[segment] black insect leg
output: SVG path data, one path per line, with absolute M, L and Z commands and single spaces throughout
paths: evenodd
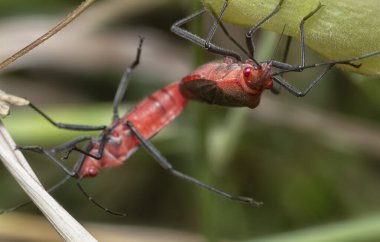
M 285 44 L 285 49 L 283 57 L 281 61 L 285 63 L 286 63 L 288 58 L 290 47 L 290 43 L 291 45 L 292 38 L 291 36 L 287 36 L 286 45 Z
M 263 24 L 269 19 L 272 17 L 279 11 L 284 0 L 280 0 L 274 10 L 265 17 L 258 23 L 253 27 L 246 33 L 246 43 L 248 50 L 249 55 L 254 61 L 254 52 L 255 50 L 252 38 L 254 33 L 260 28 L 262 24 Z
M 78 187 L 81 191 L 85 197 L 95 205 L 108 213 L 112 215 L 123 217 L 127 216 L 126 215 L 125 213 L 122 213 L 114 211 L 102 205 L 98 202 L 84 189 L 81 184 L 82 178 L 78 178 L 76 183 Z
M 76 173 L 72 171 L 67 168 L 58 160 L 54 157 L 52 153 L 46 150 L 39 146 L 26 146 L 17 148 L 23 151 L 29 151 L 41 154 L 45 156 L 55 164 L 59 167 L 66 173 L 72 177 L 76 177 Z
M 125 213 L 116 212 L 105 207 L 95 200 L 93 198 L 83 187 L 81 184 L 83 177 L 78 177 L 78 175 L 80 171 L 83 166 L 86 156 L 83 152 L 75 166 L 73 173 L 75 173 L 77 178 L 76 183 L 78 187 L 85 197 L 94 204 L 98 207 L 110 214 L 113 215 L 123 217 L 127 216 L 126 215 Z M 91 149 L 92 145 L 90 141 L 85 148 L 85 152 L 87 152 L 88 153 Z
M 118 108 L 120 103 L 123 98 L 127 88 L 130 75 L 135 67 L 139 64 L 142 48 L 143 38 L 140 36 L 140 40 L 135 61 L 128 67 L 124 73 L 120 82 L 114 99 L 113 106 L 113 112 L 114 120 L 119 118 Z M 83 125 L 69 124 L 65 124 L 53 121 L 52 119 L 41 110 L 31 103 L 30 102 L 30 107 L 34 109 L 53 125 L 59 128 L 73 130 L 87 131 L 96 130 L 103 130 L 108 126 L 95 126 Z
M 87 156 L 87 154 L 92 146 L 92 137 L 90 136 L 84 136 L 72 140 L 64 144 L 50 150 L 46 150 L 42 148 L 44 147 L 38 146 L 28 146 L 18 147 L 16 148 L 22 151 L 29 151 L 38 153 L 42 154 L 63 170 L 67 174 L 72 177 L 76 177 L 83 165 L 83 161 L 78 163 L 75 168 L 74 170 L 70 170 L 65 166 L 63 165 L 61 161 L 58 160 L 53 156 L 65 150 L 70 150 L 78 144 L 84 141 L 89 140 L 88 144 L 86 145 L 85 152 Z M 84 156 L 84 154 L 81 155 Z
M 286 41 L 284 54 L 281 60 L 284 63 L 288 62 L 287 61 L 288 56 L 291 42 L 292 39 L 291 36 L 287 36 L 287 40 Z M 274 86 L 271 90 L 272 93 L 277 95 L 278 94 L 280 93 L 281 87 Z
M 303 70 L 306 69 L 313 68 L 326 65 L 339 64 L 348 64 L 352 66 L 359 66 L 361 65 L 356 65 L 351 63 L 351 62 L 368 58 L 378 55 L 380 55 L 380 50 L 373 52 L 360 56 L 349 58 L 338 60 L 324 62 L 308 65 L 307 65 L 302 68 Z M 298 71 L 298 68 L 293 69 L 291 68 L 287 69 L 284 69 L 287 71 L 282 71 L 281 73 L 285 72 L 294 71 Z M 280 73 L 279 71 L 278 73 Z
M 292 94 L 298 97 L 302 97 L 306 95 L 309 91 L 315 87 L 324 76 L 335 64 L 331 64 L 327 66 L 327 67 L 304 91 L 301 91 L 296 88 L 286 81 L 279 75 L 272 76 L 272 79 L 283 87 Z
M 141 144 L 155 159 L 162 167 L 173 175 L 177 177 L 192 183 L 209 190 L 227 199 L 251 204 L 252 205 L 261 206 L 262 203 L 254 200 L 254 199 L 249 197 L 235 196 L 220 190 L 214 187 L 207 185 L 192 177 L 182 173 L 174 169 L 173 167 L 163 155 L 147 140 L 139 133 L 131 122 L 127 121 L 126 125 L 130 128 L 131 132 L 134 134 Z
M 277 74 L 279 74 L 291 71 L 303 71 L 305 68 L 305 39 L 304 26 L 307 20 L 313 16 L 319 9 L 323 7 L 323 5 L 319 2 L 318 6 L 308 14 L 302 19 L 299 26 L 300 32 L 301 44 L 300 42 L 301 48 L 301 65 L 299 66 L 291 65 L 286 63 L 283 59 L 281 63 L 281 61 L 270 61 L 274 67 L 284 70 L 276 73 Z M 348 64 L 352 64 L 348 62 L 344 64 Z
M 313 16 L 323 5 L 319 4 L 314 10 L 304 17 L 300 24 L 301 40 L 301 65 L 297 66 L 278 61 L 268 61 L 268 63 L 271 63 L 273 67 L 275 67 L 282 70 L 272 74 L 273 80 L 277 82 L 295 96 L 302 97 L 306 95 L 323 77 L 334 65 L 339 64 L 344 64 L 349 65 L 356 68 L 360 68 L 360 64 L 358 65 L 350 62 L 372 57 L 380 54 L 380 51 L 377 51 L 360 56 L 338 60 L 323 62 L 309 65 L 305 65 L 305 49 L 304 25 L 307 19 Z M 316 78 L 309 86 L 306 90 L 302 92 L 298 90 L 283 79 L 280 75 L 287 72 L 300 72 L 306 69 L 318 67 L 321 66 L 327 66 L 327 68 L 323 71 L 321 75 Z
M 214 24 L 215 25 L 219 25 L 224 33 L 228 39 L 242 51 L 247 57 L 247 58 L 251 58 L 250 57 L 248 53 L 247 50 L 245 50 L 243 46 L 239 44 L 239 42 L 232 37 L 229 33 L 227 29 L 221 20 L 222 16 L 219 12 L 219 17 L 212 9 L 210 10 L 213 15 L 214 19 L 215 19 Z
M 103 134 L 101 140 L 100 145 L 98 150 L 99 150 L 98 154 L 95 155 L 88 152 L 82 149 L 77 147 L 77 144 L 81 143 L 81 142 L 86 140 L 91 141 L 88 143 L 92 144 L 95 142 L 92 137 L 93 136 L 84 136 L 76 138 L 66 143 L 56 147 L 50 150 L 49 152 L 54 155 L 60 153 L 64 151 L 66 151 L 66 153 L 63 158 L 64 160 L 68 159 L 71 153 L 71 152 L 76 151 L 87 156 L 89 156 L 95 159 L 100 159 L 102 156 L 105 144 L 104 138 L 107 135 Z M 21 149 L 25 149 L 25 147 L 21 147 Z
M 52 124 L 57 127 L 59 128 L 71 130 L 84 131 L 105 130 L 104 129 L 107 127 L 103 125 L 101 126 L 95 126 L 85 125 L 69 124 L 61 123 L 53 121 L 52 119 L 41 110 L 31 103 L 28 105 L 41 115 Z
M 52 155 L 61 152 L 66 149 L 69 149 L 69 147 L 78 143 L 82 141 L 86 140 L 86 137 L 82 137 L 71 141 L 67 143 L 49 151 L 44 150 L 42 147 L 36 146 L 30 146 L 20 147 L 17 149 L 36 152 L 44 155 L 50 160 L 58 166 L 66 173 L 69 174 L 65 178 L 55 185 L 48 190 L 49 193 L 53 191 L 64 184 L 68 179 L 73 177 L 77 179 L 77 185 L 83 194 L 93 203 L 97 206 L 109 213 L 113 215 L 120 216 L 126 216 L 126 214 L 113 211 L 103 206 L 93 199 L 85 190 L 80 183 L 83 177 L 78 178 L 78 175 L 83 166 L 86 155 L 91 149 L 93 144 L 92 144 L 91 140 L 89 141 L 81 155 L 73 170 L 68 169 L 59 161 Z M 14 207 L 0 212 L 0 216 L 2 214 L 11 212 L 19 208 L 27 205 L 32 202 L 25 202 Z
M 210 42 L 211 39 L 216 30 L 216 28 L 224 11 L 228 5 L 228 1 L 225 0 L 224 4 L 219 14 L 219 16 L 214 23 L 208 35 L 207 40 L 203 39 L 200 37 L 180 27 L 181 26 L 199 16 L 208 11 L 205 8 L 182 19 L 174 23 L 171 27 L 171 31 L 179 36 L 192 42 L 205 48 L 210 52 L 224 56 L 228 56 L 240 61 L 243 59 L 235 51 L 220 47 Z
M 73 177 L 77 176 L 83 165 L 85 157 L 88 156 L 98 160 L 102 158 L 106 144 L 108 140 L 108 135 L 107 131 L 100 136 L 98 152 L 97 154 L 90 153 L 92 147 L 95 142 L 92 136 L 89 135 L 76 138 L 66 143 L 56 147 L 49 150 L 45 150 L 40 146 L 29 146 L 17 147 L 17 149 L 22 150 L 30 151 L 42 154 L 49 158 L 52 161 L 61 168 L 69 175 Z M 66 150 L 68 151 L 63 158 L 67 160 L 72 151 L 76 151 L 82 154 L 81 156 L 75 167 L 76 168 L 72 171 L 69 170 L 60 162 L 53 156 Z M 89 141 L 84 149 L 79 148 L 75 145 L 87 140 Z
M 124 97 L 129 82 L 130 76 L 135 67 L 139 64 L 142 48 L 142 46 L 144 38 L 140 37 L 139 47 L 138 45 L 136 57 L 134 61 L 125 71 L 122 77 L 116 92 L 113 103 L 113 120 L 117 122 L 120 118 L 118 109 L 120 104 Z
M 301 68 L 305 66 L 305 41 L 304 26 L 305 22 L 316 13 L 319 9 L 323 7 L 323 6 L 319 1 L 319 5 L 316 8 L 303 18 L 299 26 L 301 37 Z
M 0 211 L 0 215 L 6 214 L 12 212 L 28 205 L 34 203 L 30 200 L 25 202 L 24 202 L 17 205 L 11 208 Z M 54 191 L 66 183 L 66 182 L 72 177 L 68 175 L 63 179 L 48 189 L 47 190 L 48 193 L 50 193 Z
M 62 169 L 62 170 L 69 175 L 63 180 L 51 188 L 49 192 L 54 190 L 63 184 L 69 178 L 73 177 L 77 178 L 77 184 L 82 193 L 93 203 L 107 212 L 113 215 L 120 216 L 127 216 L 123 213 L 115 212 L 101 205 L 90 196 L 80 184 L 82 177 L 78 178 L 78 174 L 83 166 L 86 155 L 91 150 L 92 144 L 91 140 L 86 146 L 85 149 L 81 155 L 73 170 L 68 169 L 58 160 L 54 157 L 52 151 L 56 152 L 62 151 L 69 148 L 68 146 L 76 144 L 80 142 L 74 142 L 80 140 L 80 138 L 76 139 L 49 151 L 44 150 L 42 147 L 36 146 L 30 146 L 20 147 L 19 150 L 24 150 L 36 152 L 44 155 L 50 160 Z M 4 210 L 4 213 L 10 212 L 15 210 L 20 207 L 27 205 L 30 202 L 26 202 L 19 205 L 15 207 L 10 209 Z M 81 141 L 87 140 L 83 136 Z
M 57 154 L 62 152 L 66 150 L 70 150 L 78 144 L 84 141 L 90 141 L 94 138 L 91 137 L 93 136 L 87 135 L 79 137 L 78 137 L 63 144 L 51 149 L 50 152 L 53 154 Z M 23 149 L 26 147 L 19 147 L 19 149 Z M 30 145 L 29 147 L 31 147 Z
M 361 65 L 356 65 L 351 63 L 351 62 L 368 58 L 378 55 L 380 55 L 380 50 L 378 51 L 372 52 L 364 55 L 350 58 L 343 59 L 324 62 L 307 65 L 303 67 L 298 66 L 294 66 L 289 64 L 277 61 L 270 61 L 267 63 L 272 63 L 273 66 L 283 70 L 273 73 L 272 76 L 276 76 L 287 72 L 300 72 L 306 69 L 314 68 L 328 65 L 345 64 L 357 67 Z

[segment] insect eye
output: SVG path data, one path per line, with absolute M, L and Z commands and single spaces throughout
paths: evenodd
M 98 172 L 95 168 L 91 167 L 88 171 L 87 174 L 89 177 L 93 177 L 97 176 Z
M 252 71 L 252 67 L 245 67 L 243 71 L 243 74 L 246 79 L 250 77 L 253 70 Z

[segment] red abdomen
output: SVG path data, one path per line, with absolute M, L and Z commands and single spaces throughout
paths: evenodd
M 84 164 L 78 176 L 84 175 L 87 176 L 96 176 L 101 169 L 113 167 L 121 165 L 137 148 L 139 142 L 136 137 L 132 134 L 129 128 L 124 124 L 128 121 L 130 121 L 145 139 L 149 139 L 167 125 L 181 113 L 186 105 L 188 100 L 180 91 L 178 82 L 170 85 L 154 93 L 146 98 L 141 102 L 130 112 L 119 121 L 112 130 L 108 137 L 108 141 L 105 147 L 103 155 L 101 159 L 97 160 L 91 157 L 86 157 Z M 99 140 L 94 146 L 90 153 L 95 155 L 98 154 Z

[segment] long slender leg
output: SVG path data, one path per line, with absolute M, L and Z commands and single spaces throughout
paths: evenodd
M 303 18 L 299 26 L 300 30 L 301 38 L 301 65 L 299 66 L 292 65 L 285 63 L 285 61 L 279 62 L 281 61 L 271 61 L 274 67 L 276 67 L 283 70 L 273 74 L 276 75 L 287 72 L 298 71 L 303 71 L 303 70 L 320 66 L 334 64 L 344 64 L 349 65 L 356 68 L 360 68 L 361 64 L 354 64 L 350 62 L 363 59 L 380 54 L 380 51 L 376 51 L 365 55 L 349 58 L 318 63 L 309 65 L 305 65 L 306 61 L 305 54 L 305 37 L 304 28 L 306 21 L 314 15 L 320 9 L 324 6 L 320 2 L 316 8 Z
M 34 152 L 39 153 L 45 156 L 55 164 L 59 167 L 66 173 L 72 177 L 75 177 L 77 174 L 74 172 L 65 167 L 62 163 L 53 156 L 52 153 L 46 150 L 39 146 L 26 146 L 17 148 L 23 151 L 30 151 Z
M 378 55 L 380 55 L 380 50 L 378 51 L 372 52 L 367 54 L 355 57 L 343 59 L 324 62 L 317 63 L 304 66 L 305 67 L 291 65 L 289 64 L 277 61 L 268 61 L 268 63 L 272 63 L 273 66 L 282 70 L 283 71 L 276 72 L 272 74 L 272 76 L 276 76 L 283 73 L 290 72 L 300 72 L 306 69 L 308 69 L 327 65 L 344 64 L 350 65 L 356 67 L 360 67 L 360 65 L 357 65 L 350 62 L 355 61 L 372 57 Z
M 81 168 L 83 164 L 81 163 L 76 166 L 75 170 L 70 170 L 59 161 L 53 156 L 63 151 L 68 149 L 72 149 L 74 147 L 78 144 L 84 141 L 89 140 L 88 144 L 86 146 L 85 150 L 86 154 L 88 153 L 89 149 L 92 145 L 92 137 L 90 136 L 84 136 L 72 140 L 64 144 L 50 150 L 46 150 L 44 149 L 40 146 L 29 146 L 17 147 L 17 149 L 24 151 L 30 151 L 38 153 L 45 155 L 45 156 L 59 167 L 66 173 L 70 176 L 73 177 L 77 176 L 77 175 Z M 82 156 L 84 156 L 83 153 Z
M 36 111 L 48 121 L 53 125 L 59 128 L 71 130 L 84 131 L 105 130 L 104 129 L 107 127 L 103 125 L 101 126 L 95 126 L 85 125 L 69 124 L 61 123 L 53 121 L 51 118 L 38 108 L 34 105 L 31 103 L 30 102 L 29 106 Z
M 93 142 L 93 137 L 89 135 L 85 135 L 74 139 L 56 147 L 51 149 L 47 152 L 53 155 L 55 155 L 64 151 L 68 151 L 67 152 L 64 157 L 64 159 L 68 159 L 68 158 L 70 154 L 73 150 L 79 151 L 78 152 L 92 157 L 98 160 L 100 155 L 93 155 L 81 149 L 77 148 L 77 146 L 76 145 L 84 141 L 88 141 Z M 40 151 L 44 149 L 40 146 L 20 146 L 22 147 L 17 147 L 17 149 L 22 150 L 27 150 L 41 153 L 43 152 Z M 101 150 L 100 147 L 99 150 Z
M 303 18 L 299 26 L 301 37 L 301 66 L 304 67 L 305 65 L 305 41 L 304 26 L 305 22 L 316 13 L 319 9 L 323 7 L 323 6 L 319 1 L 319 5 L 316 8 Z
M 82 186 L 81 183 L 82 179 L 80 178 L 78 178 L 76 183 L 78 187 L 84 195 L 90 201 L 95 205 L 108 213 L 116 216 L 125 217 L 126 215 L 126 213 L 122 213 L 114 211 L 100 204 L 100 203 L 93 199 L 94 198 L 90 195 L 88 193 Z
M 241 61 L 241 59 L 240 55 L 235 52 L 235 51 L 224 48 L 221 47 L 214 44 L 210 43 L 210 39 L 211 39 L 213 35 L 211 31 L 208 35 L 209 40 L 208 41 L 180 27 L 184 24 L 190 21 L 208 11 L 205 7 L 204 9 L 203 9 L 188 16 L 174 23 L 171 27 L 171 31 L 179 36 L 188 40 L 207 49 L 210 52 L 224 56 L 228 56 L 236 59 L 240 61 Z M 216 19 L 216 25 L 214 21 L 214 24 L 211 30 L 215 32 L 218 21 Z M 225 8 L 222 7 L 222 11 L 220 15 L 219 13 L 220 17 L 224 12 Z M 228 4 L 228 1 L 225 1 L 224 6 Z M 215 30 L 212 29 L 215 28 Z
M 252 38 L 254 33 L 258 30 L 260 26 L 273 16 L 279 11 L 284 0 L 280 0 L 274 10 L 265 17 L 258 23 L 253 27 L 246 33 L 246 43 L 248 50 L 250 58 L 254 59 L 254 50 L 255 50 Z
M 275 75 L 291 71 L 303 71 L 303 70 L 305 66 L 305 41 L 304 26 L 306 21 L 316 13 L 319 9 L 323 7 L 323 5 L 319 2 L 318 6 L 312 11 L 304 17 L 303 18 L 300 23 L 299 27 L 300 31 L 301 43 L 301 65 L 299 66 L 291 65 L 286 63 L 286 60 L 278 61 L 270 61 L 273 65 L 275 67 L 284 70 L 279 72 L 275 73 Z M 350 63 L 345 63 L 348 64 L 352 64 Z
M 319 4 L 314 10 L 304 17 L 299 26 L 301 35 L 301 66 L 296 66 L 288 64 L 283 60 L 282 62 L 276 61 L 268 61 L 275 67 L 282 70 L 272 74 L 272 79 L 278 83 L 294 95 L 298 97 L 302 97 L 306 95 L 323 77 L 334 65 L 339 64 L 344 64 L 349 65 L 356 68 L 360 68 L 361 64 L 355 64 L 350 62 L 372 57 L 380 54 L 380 51 L 377 51 L 360 56 L 338 60 L 329 61 L 325 62 L 317 63 L 309 65 L 305 65 L 305 43 L 304 26 L 305 22 L 317 12 L 323 6 L 320 2 Z M 306 69 L 313 68 L 327 65 L 326 69 L 312 82 L 306 90 L 300 91 L 284 80 L 280 75 L 287 72 L 300 72 Z
M 69 141 L 54 148 L 50 149 L 50 152 L 53 154 L 57 154 L 64 151 L 72 148 L 78 144 L 84 141 L 89 141 L 93 139 L 93 137 L 89 135 L 84 135 L 86 136 L 83 136 L 75 138 L 74 139 Z M 24 147 L 18 147 L 20 150 L 20 148 L 22 149 Z
M 206 38 L 205 48 L 208 49 L 209 49 L 210 44 L 211 40 L 215 34 L 217 27 L 218 27 L 225 10 L 227 7 L 229 2 L 227 1 L 229 0 L 225 0 L 223 5 L 219 13 L 219 14 L 215 20 Z
M 286 63 L 288 58 L 290 47 L 290 43 L 291 45 L 292 38 L 291 36 L 287 36 L 286 44 L 284 53 L 283 57 L 281 61 L 285 63 Z
M 251 204 L 252 205 L 261 206 L 262 203 L 254 200 L 254 199 L 249 197 L 235 196 L 220 190 L 214 187 L 207 185 L 192 177 L 182 173 L 174 169 L 173 167 L 163 155 L 147 140 L 139 133 L 131 122 L 127 121 L 126 125 L 130 128 L 131 132 L 133 133 L 140 142 L 143 147 L 151 154 L 162 167 L 173 175 L 177 177 L 192 183 L 209 190 L 227 199 Z
M 103 156 L 103 152 L 104 154 L 105 147 L 108 141 L 108 136 L 107 134 L 103 134 L 98 142 L 99 146 L 97 154 L 93 154 L 88 151 L 85 149 L 78 148 L 77 146 L 74 146 L 70 148 L 64 157 L 64 159 L 68 159 L 68 157 L 72 151 L 76 151 L 86 156 L 89 156 L 97 160 L 100 160 Z M 89 143 L 93 144 L 94 140 Z
M 12 212 L 30 204 L 32 204 L 32 201 L 30 200 L 25 202 L 24 202 L 17 205 L 13 207 L 0 211 L 0 215 L 1 215 Z M 72 177 L 68 175 L 63 179 L 48 189 L 47 190 L 48 193 L 50 193 L 54 191 L 66 183 L 66 182 Z
M 274 61 L 271 63 L 276 67 L 285 70 L 277 73 L 276 74 L 282 73 L 290 71 L 300 71 L 304 70 L 305 64 L 305 37 L 304 28 L 305 22 L 315 14 L 319 9 L 323 7 L 323 5 L 319 2 L 318 6 L 303 18 L 300 23 L 299 27 L 300 31 L 301 44 L 301 64 L 300 66 L 296 66 L 288 64 L 287 64 L 285 60 L 282 60 L 282 62 Z M 347 62 L 343 64 L 347 64 L 352 65 L 351 63 Z
M 52 161 L 65 171 L 68 175 L 62 180 L 47 190 L 49 193 L 55 190 L 61 186 L 65 183 L 71 178 L 73 177 L 77 177 L 77 176 L 83 165 L 83 162 L 86 156 L 82 154 L 73 171 L 70 171 L 57 160 L 48 152 L 44 150 L 40 147 L 34 146 L 36 147 L 25 147 L 21 149 L 26 150 L 28 150 L 37 152 L 45 155 Z M 126 214 L 117 212 L 114 211 L 105 207 L 95 200 L 89 195 L 81 185 L 80 182 L 81 184 L 82 177 L 78 178 L 76 183 L 79 188 L 84 195 L 94 204 L 100 208 L 106 211 L 106 212 L 116 216 L 122 216 L 122 217 L 126 216 Z M 0 211 L 0 215 L 14 211 L 31 203 L 33 202 L 29 201 L 28 201 L 6 210 Z M 91 146 L 87 146 L 87 150 L 88 152 L 88 147 L 92 147 Z
M 284 55 L 283 56 L 281 60 L 284 63 L 286 63 L 288 57 L 291 41 L 292 40 L 291 36 L 287 36 L 285 47 Z M 276 95 L 280 93 L 281 87 L 275 86 L 271 89 L 270 89 L 273 94 L 277 94 Z M 285 30 L 285 25 L 284 28 Z M 280 39 L 281 41 L 281 38 Z
M 248 50 L 245 50 L 243 46 L 231 35 L 230 34 L 225 26 L 221 20 L 221 17 L 218 17 L 218 16 L 212 9 L 210 10 L 213 15 L 214 19 L 215 19 L 214 23 L 215 25 L 215 21 L 219 25 L 226 36 L 231 42 L 247 56 L 247 58 L 251 58 L 250 57 L 247 51 Z
M 139 45 L 137 49 L 137 52 L 136 57 L 134 61 L 125 71 L 122 77 L 116 92 L 113 103 L 113 120 L 117 122 L 120 118 L 118 109 L 120 104 L 124 97 L 129 81 L 130 76 L 135 67 L 139 64 L 142 48 L 142 46 L 144 38 L 140 37 Z
M 288 91 L 292 94 L 298 97 L 302 97 L 306 95 L 323 77 L 334 65 L 339 64 L 347 64 L 356 67 L 358 67 L 354 64 L 350 63 L 351 61 L 355 61 L 371 57 L 380 54 L 380 51 L 376 51 L 368 54 L 356 57 L 338 60 L 319 63 L 314 64 L 301 67 L 302 66 L 294 66 L 286 63 L 275 61 L 270 61 L 273 65 L 273 66 L 283 70 L 271 74 L 273 80 L 282 86 Z M 326 66 L 327 65 L 326 69 L 313 81 L 305 91 L 300 91 L 285 80 L 280 76 L 284 73 L 289 72 L 300 72 L 306 69 L 318 67 L 322 66 Z
M 272 76 L 272 79 L 282 86 L 283 87 L 292 94 L 298 97 L 302 97 L 306 95 L 311 89 L 315 87 L 324 76 L 334 65 L 335 64 L 331 64 L 327 66 L 327 67 L 304 91 L 301 91 L 296 88 L 286 81 L 279 75 Z
M 80 171 L 83 166 L 86 155 L 82 153 L 73 170 L 68 169 L 49 152 L 38 146 L 30 146 L 28 147 L 22 147 L 19 149 L 24 150 L 33 151 L 44 155 L 50 160 L 62 169 L 66 173 L 68 174 L 68 177 L 74 177 L 78 177 L 79 171 Z M 93 203 L 107 212 L 113 215 L 120 216 L 127 216 L 123 213 L 115 212 L 103 206 L 92 198 L 85 190 L 81 185 L 80 183 L 83 177 L 79 177 L 79 178 L 77 178 L 77 185 L 83 194 Z M 92 142 L 91 141 L 89 141 L 85 148 L 85 152 L 89 152 L 92 146 Z M 20 207 L 27 205 L 26 203 L 18 205 L 15 209 L 12 210 L 12 211 Z M 58 146 L 57 150 L 63 150 L 63 145 L 59 147 Z M 71 141 L 66 144 L 71 144 L 75 142 Z M 53 190 L 56 189 L 53 186 Z M 56 185 L 60 186 L 59 184 Z

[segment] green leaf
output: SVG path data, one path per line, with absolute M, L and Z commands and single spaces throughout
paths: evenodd
M 280 234 L 268 237 L 255 239 L 245 241 L 248 242 L 254 241 L 257 242 L 351 242 L 362 241 L 360 242 L 369 241 L 379 241 L 380 235 L 380 217 L 377 213 L 376 215 L 369 216 L 337 223 L 333 223 L 325 225 L 312 227 L 291 232 Z
M 285 0 L 279 12 L 262 26 L 266 29 L 280 33 L 286 24 L 285 34 L 300 39 L 299 25 L 302 19 L 316 8 L 321 1 L 324 6 L 305 22 L 305 28 L 306 44 L 320 55 L 323 59 L 330 60 L 337 60 L 359 56 L 380 50 L 380 30 L 379 32 L 380 20 L 379 16 L 380 8 L 379 0 L 346 0 L 342 1 L 332 0 Z M 270 13 L 275 7 L 280 0 L 230 0 L 229 5 L 224 15 L 223 20 L 230 23 L 246 27 L 253 26 Z M 363 65 L 358 69 L 345 65 L 340 66 L 346 70 L 367 75 L 380 75 L 380 56 L 375 56 L 368 59 L 357 61 Z M 214 11 L 219 12 L 224 0 L 203 0 L 204 5 L 215 9 Z

